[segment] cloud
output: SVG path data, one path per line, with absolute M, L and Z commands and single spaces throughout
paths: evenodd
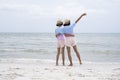
M 99 26 L 103 26 L 104 27 L 114 25 L 119 26 L 120 24 L 117 22 L 120 21 L 119 14 L 120 16 L 119 6 L 120 8 L 120 0 L 94 0 L 96 1 L 88 0 L 62 0 L 64 1 L 58 0 L 50 0 L 52 1 L 44 0 L 0 0 L 0 22 L 3 22 L 0 24 L 0 28 L 2 26 L 10 26 L 17 27 L 15 26 L 22 27 L 31 26 L 32 32 L 33 28 L 34 25 L 39 27 L 40 25 L 43 26 L 49 26 L 45 23 L 54 23 L 49 25 L 53 26 L 54 26 L 55 20 L 59 18 L 63 19 L 66 18 L 75 19 L 81 14 L 84 12 L 85 12 L 88 14 L 86 18 L 87 18 L 88 24 L 86 24 L 86 27 L 91 25 L 91 26 L 95 26 L 99 24 Z M 4 23 L 9 23 L 8 25 Z M 82 22 L 81 24 L 83 25 Z M 39 30 L 41 29 L 36 29 Z M 88 28 L 89 31 L 89 27 Z M 0 30 L 2 30 L 1 28 Z M 111 23 L 108 23 L 109 22 Z
M 44 14 L 43 9 L 40 5 L 36 5 L 32 4 L 34 5 L 26 4 L 2 4 L 0 7 L 0 11 L 3 12 L 13 13 L 13 15 L 23 15 L 21 16 L 25 15 L 23 16 L 30 15 L 40 15 Z
M 4 15 L 4 12 L 10 13 L 11 15 L 20 16 L 28 16 L 37 17 L 48 16 L 46 17 L 54 16 L 52 17 L 61 16 L 61 17 L 64 16 L 62 17 L 68 16 L 79 15 L 84 12 L 88 13 L 89 14 L 97 14 L 101 13 L 103 14 L 108 12 L 104 10 L 106 9 L 101 10 L 103 9 L 92 8 L 91 9 L 90 4 L 93 5 L 91 2 L 93 1 L 88 0 L 89 3 L 90 3 L 89 6 L 86 6 L 86 4 L 88 4 L 87 2 L 85 5 L 84 2 L 78 0 L 72 1 L 74 0 L 64 0 L 63 2 L 59 0 L 58 1 L 58 2 L 54 0 L 51 0 L 55 3 L 50 3 L 48 2 L 47 4 L 47 1 L 45 5 L 45 1 L 41 1 L 41 4 L 38 0 L 38 3 L 32 0 L 28 1 L 30 0 L 24 0 L 26 1 L 22 0 L 21 1 L 15 0 L 10 0 L 12 1 L 1 2 L 0 7 L 0 13 L 1 11 Z M 43 2 L 44 4 L 42 4 Z M 7 15 L 9 15 L 8 13 Z
M 88 9 L 84 6 L 79 4 L 77 1 L 78 0 L 74 1 L 70 0 L 71 1 L 67 0 L 63 1 L 66 3 L 62 4 L 61 1 L 59 5 L 59 2 L 54 4 L 55 5 L 52 5 L 48 3 L 46 3 L 46 5 L 34 3 L 30 2 L 31 3 L 24 2 L 26 3 L 19 2 L 16 0 L 12 0 L 15 2 L 10 2 L 10 1 L 8 2 L 4 2 L 0 4 L 0 11 L 4 13 L 5 12 L 10 13 L 14 15 L 21 16 L 35 16 L 39 17 L 40 16 L 45 16 L 43 15 L 47 16 L 51 15 L 52 16 L 65 16 L 63 15 L 67 16 L 78 15 L 83 12 L 85 12 L 94 13 L 98 11 L 94 9 L 89 9 L 88 7 Z

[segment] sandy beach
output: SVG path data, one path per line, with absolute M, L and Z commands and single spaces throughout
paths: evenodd
M 0 80 L 120 80 L 120 63 L 104 63 L 88 62 L 84 62 L 82 63 L 84 64 L 80 65 L 76 62 L 75 61 L 73 67 L 67 66 L 67 62 L 65 67 L 60 64 L 59 66 L 55 66 L 55 61 L 49 60 L 31 59 L 0 59 Z

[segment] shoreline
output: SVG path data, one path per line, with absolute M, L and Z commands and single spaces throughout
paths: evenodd
M 120 79 L 120 63 L 104 63 L 88 62 L 84 62 L 82 63 L 84 64 L 80 65 L 76 62 L 74 62 L 73 66 L 69 66 L 65 65 L 64 67 L 60 62 L 60 65 L 58 66 L 55 65 L 55 61 L 51 60 L 35 59 L 0 59 L 0 80 L 81 80 L 79 79 L 84 80 L 116 80 Z

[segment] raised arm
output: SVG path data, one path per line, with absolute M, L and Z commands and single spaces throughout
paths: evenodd
M 88 14 L 84 13 L 74 22 L 76 23 L 84 16 Z

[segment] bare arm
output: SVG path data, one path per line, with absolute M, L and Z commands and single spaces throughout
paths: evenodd
M 72 34 L 65 34 L 67 33 L 63 34 L 67 37 L 71 37 L 70 36 L 74 37 L 76 35 Z
M 86 13 L 84 13 L 74 22 L 77 23 L 84 15 L 85 17 Z

